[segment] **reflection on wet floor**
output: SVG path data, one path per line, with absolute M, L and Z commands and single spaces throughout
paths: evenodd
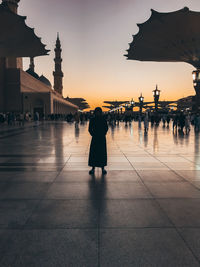
M 200 170 L 199 139 L 199 133 L 195 133 L 192 129 L 188 135 L 172 131 L 171 126 L 165 128 L 161 127 L 150 127 L 148 133 L 144 133 L 143 127 L 139 127 L 138 123 L 135 122 L 129 125 L 120 124 L 115 126 L 110 126 L 107 137 L 108 159 L 108 170 L 155 170 L 159 169 L 174 170 Z M 90 137 L 87 130 L 87 124 L 81 125 L 76 129 L 73 124 L 59 123 L 48 123 L 41 126 L 3 140 L 0 144 L 0 171 L 23 171 L 27 170 L 32 171 L 45 171 L 88 170 L 87 164 L 90 141 Z M 163 161 L 162 157 L 174 159 L 169 162 Z
M 75 130 L 74 125 L 61 122 L 49 123 L 36 127 L 31 128 L 25 131 L 4 139 L 0 143 L 0 266 L 40 266 L 44 267 L 55 266 L 116 266 L 200 266 L 200 215 L 199 211 L 200 201 L 200 168 L 199 133 L 194 133 L 193 128 L 188 135 L 172 132 L 172 128 L 154 127 L 149 128 L 148 134 L 144 134 L 143 126 L 139 127 L 137 121 L 127 126 L 121 123 L 115 127 L 110 127 L 107 138 L 108 154 L 108 175 L 102 176 L 100 169 L 96 169 L 94 177 L 88 174 L 88 156 L 90 141 L 86 123 Z

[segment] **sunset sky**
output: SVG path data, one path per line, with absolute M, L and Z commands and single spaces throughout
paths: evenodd
M 133 97 L 136 101 L 142 91 L 146 101 L 152 100 L 152 92 L 157 83 L 161 93 L 161 100 L 168 100 L 180 98 L 194 93 L 191 74 L 193 67 L 185 63 L 165 63 L 129 61 L 123 56 L 128 48 L 128 43 L 132 42 L 132 35 L 138 32 L 137 23 L 145 22 L 151 15 L 151 8 L 161 12 L 168 12 L 180 9 L 186 6 L 195 11 L 200 11 L 200 0 L 195 0 L 85 0 L 21 0 L 19 4 L 19 15 L 27 15 L 27 25 L 34 28 L 37 35 L 42 38 L 42 42 L 47 44 L 47 48 L 51 50 L 50 55 L 45 57 L 40 57 L 35 60 L 37 74 L 43 74 L 53 83 L 53 78 L 52 74 L 54 67 L 54 49 L 57 32 L 59 32 L 63 51 L 64 96 L 75 97 L 82 97 L 86 99 L 92 108 L 96 106 L 102 106 L 104 100 L 129 100 Z M 28 61 L 24 59 L 24 69 L 28 69 Z

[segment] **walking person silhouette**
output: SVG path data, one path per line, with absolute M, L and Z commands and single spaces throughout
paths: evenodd
M 102 173 L 104 176 L 107 172 L 104 167 L 107 166 L 107 153 L 106 140 L 106 136 L 108 129 L 107 121 L 105 119 L 102 113 L 102 109 L 99 107 L 97 107 L 94 112 L 94 118 L 91 119 L 89 125 L 89 132 L 92 137 L 90 148 L 89 161 L 88 165 L 92 167 L 92 168 L 89 172 L 89 174 L 93 175 L 95 171 L 95 167 L 99 167 L 102 168 Z

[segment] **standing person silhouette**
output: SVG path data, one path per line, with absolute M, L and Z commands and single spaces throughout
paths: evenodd
M 103 116 L 101 107 L 97 107 L 94 112 L 94 118 L 91 119 L 89 125 L 89 132 L 92 137 L 91 146 L 90 144 L 89 164 L 87 164 L 93 168 L 89 171 L 89 174 L 94 174 L 95 168 L 95 167 L 99 167 L 102 168 L 102 174 L 106 174 L 108 172 L 103 168 L 108 165 L 107 164 L 107 155 L 106 140 L 106 136 L 108 129 L 108 127 L 107 122 Z

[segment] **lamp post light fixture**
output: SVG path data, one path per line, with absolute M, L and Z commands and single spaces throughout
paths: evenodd
M 142 92 L 139 98 L 138 97 L 140 110 L 140 114 L 141 116 L 142 112 L 144 101 L 144 97 L 142 96 Z
M 155 110 L 157 113 L 158 109 L 158 105 L 160 94 L 160 89 L 159 91 L 157 85 L 156 84 L 156 88 L 157 89 L 153 90 L 153 94 L 155 105 Z
M 138 98 L 140 103 L 143 103 L 144 102 L 144 98 L 141 93 L 141 96 Z
M 125 103 L 125 111 L 129 110 L 128 109 L 128 105 L 129 104 Z
M 135 104 L 135 100 L 134 102 L 133 97 L 130 102 L 130 107 L 133 112 L 133 108 Z
M 130 102 L 131 106 L 134 106 L 135 105 L 135 101 L 132 99 Z

